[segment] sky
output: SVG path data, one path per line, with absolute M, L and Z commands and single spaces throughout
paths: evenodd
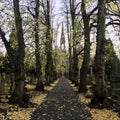
M 63 16 L 59 13 L 61 13 L 61 8 L 63 5 L 62 1 L 64 0 L 53 0 L 54 8 L 54 12 L 56 15 L 55 19 L 56 23 L 60 23 L 60 27 L 59 28 L 57 40 L 58 46 L 60 45 L 61 30 L 61 28 L 62 24 L 61 24 L 63 20 L 64 22 Z M 115 32 L 113 31 L 111 31 L 107 37 L 110 37 L 114 42 L 115 49 L 116 47 L 117 49 L 120 48 L 119 46 L 120 42 L 120 38 L 116 37 Z M 67 39 L 66 40 L 66 45 L 68 45 Z M 118 54 L 120 54 L 119 51 L 120 51 L 119 49 Z M 67 38 L 66 35 L 65 33 L 65 37 Z M 65 29 L 65 24 L 64 27 Z M 1 45 L 0 48 L 2 47 Z M 0 42 L 1 44 L 1 40 Z
M 60 44 L 61 33 L 62 27 L 62 23 L 64 20 L 63 16 L 61 15 L 63 3 L 62 4 L 62 0 L 53 0 L 55 5 L 54 11 L 56 15 L 55 19 L 55 23 L 58 24 L 60 24 L 57 36 L 57 45 L 60 46 Z M 68 49 L 68 45 L 67 38 L 65 31 L 65 23 L 63 26 L 64 26 L 64 30 L 66 41 L 65 40 L 66 44 L 66 48 Z

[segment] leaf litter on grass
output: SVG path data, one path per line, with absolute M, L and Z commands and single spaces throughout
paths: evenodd
M 88 103 L 89 104 L 91 99 L 89 98 L 84 98 L 86 97 L 82 94 L 77 95 L 79 96 L 78 99 L 80 102 L 86 105 L 86 109 L 89 110 L 92 116 L 93 120 L 120 120 L 120 117 L 118 116 L 120 116 L 118 112 L 120 108 L 119 109 L 120 105 L 120 102 L 118 101 L 116 102 L 111 99 L 108 99 L 106 102 L 106 104 L 109 104 L 105 106 L 107 107 L 103 109 L 92 108 L 88 107 Z M 74 84 L 71 83 L 73 82 L 69 81 L 69 84 L 73 87 L 74 91 L 76 91 L 78 90 L 77 86 L 76 88 Z M 110 102 L 111 100 L 111 104 Z
M 40 104 L 44 101 L 46 96 L 47 96 L 47 93 L 38 92 L 34 91 L 32 91 L 33 96 L 30 100 L 34 105 L 34 107 L 28 108 L 21 108 L 18 106 L 14 105 L 10 105 L 7 103 L 0 103 L 0 110 L 3 110 L 1 111 L 0 112 L 0 120 L 8 120 L 6 119 L 11 120 L 30 120 L 30 117 L 31 115 Z M 46 87 L 45 85 L 45 91 L 49 91 L 57 84 L 58 80 L 57 80 L 49 86 Z M 31 85 L 28 85 L 30 89 L 35 89 L 34 88 L 34 86 L 32 86 L 32 88 L 29 86 Z

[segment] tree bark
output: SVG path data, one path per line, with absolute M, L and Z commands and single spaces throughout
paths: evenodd
M 42 76 L 41 65 L 40 50 L 39 35 L 39 3 L 40 5 L 39 0 L 35 0 L 36 4 L 35 11 L 35 18 L 34 19 L 35 27 L 34 31 L 35 29 L 35 48 L 36 46 L 35 50 L 36 64 L 36 71 L 37 79 L 36 90 L 40 90 L 43 91 L 44 90 L 44 86 L 42 80 Z
M 77 85 L 78 87 L 78 58 L 76 46 L 73 50 L 73 54 L 74 52 L 73 57 L 73 81 L 76 87 Z
M 70 80 L 72 79 L 71 74 L 72 74 L 72 55 L 71 55 L 72 49 L 71 48 L 73 48 L 71 47 L 71 37 L 68 37 L 69 39 L 68 39 L 69 40 L 69 78 Z M 67 31 L 69 32 L 68 30 L 68 25 L 67 25 Z M 68 32 L 67 34 L 69 34 Z M 68 23 L 67 23 L 68 24 Z M 68 35 L 69 36 L 69 35 Z
M 46 20 L 46 40 L 45 44 L 46 58 L 47 61 L 46 62 L 45 71 L 46 85 L 50 85 L 51 82 L 53 82 L 53 65 L 52 50 L 52 43 L 51 34 L 51 30 L 50 15 L 50 2 L 51 1 L 47 0 L 47 9 L 46 13 L 47 11 Z
M 24 102 L 26 102 L 25 98 L 26 94 L 25 89 L 25 83 L 24 85 L 25 77 L 24 63 L 25 51 L 25 46 L 23 34 L 22 23 L 22 19 L 20 14 L 19 5 L 19 0 L 13 0 L 14 10 L 15 19 L 15 23 L 17 34 L 17 38 L 18 46 L 17 50 L 15 50 L 11 47 L 10 42 L 8 42 L 5 36 L 5 34 L 1 29 L 0 27 L 0 33 L 2 40 L 4 43 L 8 54 L 14 66 L 15 72 L 14 74 L 15 88 L 9 100 L 10 103 L 15 104 L 23 105 Z M 16 53 L 15 55 L 15 51 L 17 51 Z
M 20 14 L 19 5 L 19 0 L 13 0 L 14 10 L 15 20 L 15 24 L 17 32 L 18 48 L 16 58 L 14 65 L 15 69 L 15 75 L 14 73 L 15 77 L 14 76 L 15 80 L 15 88 L 13 93 L 10 99 L 10 103 L 11 102 L 15 104 L 22 104 L 24 102 L 25 92 L 25 86 L 24 82 L 25 78 L 24 61 L 25 53 L 25 46 L 23 34 L 22 23 L 22 19 Z
M 5 82 L 4 73 L 1 73 L 0 76 L 0 95 L 3 95 L 4 94 Z
M 86 13 L 85 2 L 86 1 L 82 0 L 82 4 L 81 7 L 82 11 L 82 15 L 84 27 L 84 40 L 85 38 L 84 43 L 84 54 L 83 61 L 80 71 L 80 82 L 78 92 L 82 92 L 80 93 L 84 92 L 83 93 L 87 91 L 87 73 L 89 68 L 90 54 L 90 31 L 89 22 L 89 18 Z
M 70 0 L 70 10 L 71 14 L 72 28 L 72 33 L 73 47 L 73 58 L 74 59 L 70 60 L 70 64 L 73 64 L 69 66 L 71 67 L 71 69 L 70 73 L 71 71 L 71 78 L 72 82 L 76 84 L 77 86 L 78 76 L 78 58 L 76 46 L 75 30 L 75 16 L 76 18 L 75 13 L 75 8 L 76 10 L 75 5 L 75 1 L 74 0 Z M 71 47 L 69 50 L 71 51 Z
M 96 86 L 94 94 L 94 98 L 92 99 L 91 103 L 96 104 L 101 104 L 105 101 L 104 100 L 107 96 L 107 89 L 106 87 L 104 75 L 105 71 L 105 62 L 104 58 L 105 50 L 105 16 L 106 10 L 105 8 L 106 0 L 98 0 L 98 9 L 97 24 L 97 41 L 96 52 L 94 66 L 94 73 L 96 82 Z

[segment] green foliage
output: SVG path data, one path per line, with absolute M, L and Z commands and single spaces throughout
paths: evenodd
M 25 62 L 24 60 L 26 72 L 31 74 L 35 74 L 35 61 L 34 50 L 31 48 L 30 47 L 26 47 L 25 52 L 26 53 L 25 56 Z
M 105 61 L 111 60 L 112 62 L 113 60 L 114 58 L 115 60 L 116 54 L 114 50 L 114 47 L 111 40 L 108 40 L 106 45 L 105 48 Z
M 0 72 L 2 73 L 3 72 L 7 74 L 14 72 L 14 66 L 10 59 L 8 55 L 6 54 L 5 56 L 1 55 L 0 58 Z M 14 51 L 13 55 L 14 54 L 16 56 L 17 49 L 18 45 L 16 31 L 17 30 L 13 29 L 10 35 L 10 39 L 9 42 Z
M 9 74 L 14 72 L 14 67 L 8 56 L 6 55 L 3 62 L 3 65 L 5 69 L 5 73 Z
M 118 73 L 118 69 L 120 68 L 118 68 L 120 64 L 120 62 L 117 56 L 116 57 L 116 53 L 115 53 L 113 45 L 111 40 L 107 41 L 107 43 L 105 47 L 105 73 L 107 74 L 108 80 L 110 79 L 111 75 L 117 75 Z
M 109 5 L 111 9 L 111 11 L 118 12 L 119 15 L 119 11 L 118 7 L 120 4 L 120 3 L 116 4 L 114 2 L 110 2 Z
M 82 32 L 81 27 L 82 29 L 81 24 L 82 24 L 80 20 L 78 19 L 76 19 L 75 22 L 74 27 L 75 25 L 74 30 L 74 40 L 76 41 L 73 41 L 77 44 L 79 42 L 82 35 L 81 36 Z
M 4 72 L 3 59 L 5 58 L 2 56 L 0 56 L 0 73 Z
M 54 65 L 56 66 L 56 70 L 62 73 L 66 73 L 64 72 L 68 71 L 68 53 L 64 52 L 66 51 L 61 50 L 58 48 L 53 51 Z
M 14 67 L 7 54 L 4 56 L 0 56 L 0 73 L 4 73 L 9 74 L 13 72 L 14 71 Z
M 13 49 L 16 50 L 18 46 L 17 35 L 17 33 L 15 29 L 12 29 L 12 31 L 10 35 L 10 44 Z

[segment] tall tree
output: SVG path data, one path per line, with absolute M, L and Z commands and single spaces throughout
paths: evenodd
M 42 79 L 42 70 L 41 61 L 40 48 L 39 29 L 40 31 L 39 26 L 39 20 L 40 14 L 39 16 L 40 12 L 40 0 L 33 0 L 35 1 L 30 1 L 30 5 L 34 4 L 33 5 L 32 7 L 28 6 L 27 7 L 28 10 L 30 14 L 33 18 L 34 24 L 34 29 L 33 27 L 34 31 L 35 45 L 35 52 L 36 66 L 35 64 L 36 68 L 35 66 L 36 70 L 36 75 L 37 79 L 36 90 L 42 90 L 43 92 L 44 88 L 44 87 Z M 35 7 L 33 7 L 34 5 Z M 34 8 L 34 10 L 32 9 Z
M 77 47 L 77 41 L 75 35 L 75 30 L 76 28 L 75 27 L 76 13 L 77 8 L 79 4 L 79 2 L 76 7 L 75 5 L 75 0 L 70 0 L 70 10 L 71 16 L 72 30 L 72 35 L 73 49 L 73 55 L 71 65 L 72 63 L 72 68 L 70 72 L 71 72 L 71 77 L 72 75 L 71 81 L 72 79 L 73 83 L 77 84 L 78 78 L 78 62 Z
M 35 47 L 36 45 L 35 49 L 36 63 L 36 68 L 37 82 L 36 89 L 38 90 L 42 90 L 43 91 L 44 90 L 44 86 L 42 80 L 42 74 L 41 65 L 40 50 L 39 35 L 39 9 L 40 5 L 39 0 L 35 0 L 36 5 L 35 10 L 34 22 L 35 26 L 34 28 L 35 34 Z
M 25 90 L 24 92 L 25 88 L 24 90 L 25 84 L 24 85 L 25 75 L 24 64 L 25 50 L 25 46 L 23 34 L 22 23 L 22 19 L 20 14 L 19 5 L 19 0 L 13 0 L 14 10 L 15 20 L 15 24 L 17 33 L 18 47 L 16 59 L 15 64 L 15 89 L 12 95 L 12 96 L 11 100 L 16 103 L 20 101 L 21 102 L 23 102 L 24 94 Z
M 70 0 L 69 1 L 67 0 L 63 0 L 64 6 L 64 8 L 61 10 L 64 10 L 65 18 L 66 22 L 67 36 L 68 41 L 69 53 L 69 72 L 68 70 L 69 74 L 69 78 L 71 81 L 72 76 L 71 73 L 72 75 L 72 46 L 71 37 L 71 33 L 70 28 L 71 30 L 70 17 Z M 64 9 L 65 8 L 65 11 Z
M 90 39 L 90 35 L 91 27 L 93 26 L 94 22 L 96 23 L 96 20 L 94 17 L 95 20 L 93 20 L 93 21 L 90 25 L 90 20 L 92 19 L 90 19 L 93 14 L 97 9 L 97 7 L 92 8 L 92 9 L 89 13 L 87 12 L 86 3 L 87 5 L 86 0 L 82 0 L 81 9 L 83 22 L 84 30 L 84 53 L 82 65 L 80 71 L 80 82 L 78 92 L 83 92 L 83 93 L 87 91 L 87 75 L 89 67 L 90 55 L 90 44 L 91 46 Z
M 94 94 L 94 98 L 92 100 L 94 104 L 102 104 L 104 99 L 107 97 L 107 90 L 105 82 L 104 73 L 105 75 L 105 61 L 104 57 L 105 51 L 105 20 L 106 10 L 105 6 L 106 4 L 106 0 L 98 0 L 98 9 L 97 24 L 97 39 L 96 37 L 97 41 L 96 52 L 94 64 L 94 73 L 96 82 L 96 86 Z
M 90 16 L 89 18 L 86 12 L 85 0 L 82 0 L 81 8 L 83 21 L 84 27 L 84 40 L 85 38 L 84 43 L 84 54 L 83 61 L 80 71 L 80 81 L 79 88 L 78 92 L 86 92 L 87 90 L 87 74 L 89 66 L 90 56 L 90 25 L 89 27 Z
M 52 50 L 52 46 L 51 31 L 51 21 L 50 10 L 51 12 L 50 5 L 50 0 L 46 0 L 46 13 L 45 11 L 46 15 L 45 13 L 46 28 L 46 38 L 45 45 L 46 59 L 45 74 L 46 81 L 46 85 L 50 85 L 50 82 L 54 81 L 53 80 L 53 65 Z
M 7 50 L 7 52 L 10 58 L 14 65 L 15 71 L 14 75 L 15 81 L 15 88 L 11 96 L 10 101 L 11 102 L 15 104 L 20 104 L 20 105 L 25 102 L 25 88 L 24 90 L 25 86 L 24 82 L 25 80 L 25 75 L 24 64 L 25 50 L 25 46 L 23 34 L 22 23 L 22 19 L 20 14 L 19 5 L 19 0 L 13 0 L 14 10 L 15 21 L 15 25 L 17 33 L 17 39 L 18 45 L 17 52 L 16 56 L 14 53 L 15 53 L 13 48 L 11 47 L 9 42 L 7 40 L 5 36 L 5 34 L 1 29 L 0 27 L 0 34 L 3 41 Z

